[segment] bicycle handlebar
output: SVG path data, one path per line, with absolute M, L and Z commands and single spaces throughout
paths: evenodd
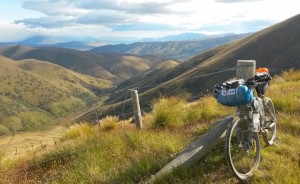
M 264 82 L 268 82 L 273 79 L 272 78 L 269 74 L 263 74 L 261 75 L 256 75 L 252 78 L 249 79 L 244 83 L 248 86 L 254 86 L 260 83 Z
M 273 79 L 272 78 L 269 74 L 265 73 L 263 74 L 255 75 L 255 76 L 249 79 L 245 82 L 242 80 L 244 84 L 252 88 L 261 83 L 266 82 L 268 82 Z M 225 83 L 215 85 L 215 88 L 219 89 L 224 88 L 232 88 L 236 87 L 241 84 L 240 80 L 235 80 L 237 81 L 229 82 L 223 82 Z

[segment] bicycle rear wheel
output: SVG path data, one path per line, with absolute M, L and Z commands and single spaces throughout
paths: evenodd
M 257 169 L 260 161 L 260 145 L 259 138 L 257 133 L 251 131 L 252 135 L 251 141 L 249 138 L 249 133 L 247 126 L 247 122 L 243 121 L 238 117 L 233 120 L 233 121 L 227 130 L 226 137 L 225 147 L 225 151 L 227 163 L 230 169 L 235 175 L 237 177 L 241 180 L 245 180 L 252 176 L 254 169 Z
M 262 133 L 265 143 L 268 145 L 272 145 L 276 136 L 276 115 L 274 105 L 272 101 L 269 97 L 267 97 L 263 99 L 264 105 L 265 116 L 264 120 L 263 135 Z

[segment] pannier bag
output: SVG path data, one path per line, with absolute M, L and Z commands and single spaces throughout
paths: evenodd
M 223 84 L 215 86 L 214 95 L 218 102 L 219 103 L 223 105 L 232 107 L 237 106 L 242 106 L 247 104 L 253 102 L 254 98 L 253 90 L 245 85 L 244 84 L 244 79 L 239 79 L 241 80 L 237 80 L 223 83 Z

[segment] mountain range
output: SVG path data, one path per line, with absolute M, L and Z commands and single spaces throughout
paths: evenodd
M 176 35 L 170 35 L 158 38 L 150 38 L 138 39 L 122 37 L 105 37 L 98 39 L 97 38 L 83 37 L 70 38 L 66 37 L 49 36 L 43 35 L 38 35 L 27 38 L 23 40 L 12 42 L 0 42 L 0 46 L 16 45 L 20 45 L 32 47 L 53 47 L 66 48 L 80 50 L 89 50 L 100 46 L 107 45 L 129 44 L 139 42 L 170 42 L 193 41 L 199 41 L 201 40 L 215 38 L 231 36 L 238 36 L 232 33 L 216 35 L 207 35 L 199 33 L 184 33 Z M 220 44 L 225 44 L 222 42 L 220 42 Z
M 106 45 L 94 48 L 88 51 L 95 53 L 105 53 L 109 52 L 114 53 L 127 53 L 139 55 L 153 55 L 158 57 L 167 58 L 183 61 L 189 58 L 205 51 L 206 50 L 243 38 L 251 34 L 249 33 L 245 34 L 231 34 L 227 35 L 211 36 L 212 37 L 196 34 L 197 38 L 193 33 L 194 37 L 190 36 L 182 35 L 182 37 L 186 37 L 187 40 L 183 41 L 165 41 L 143 42 L 138 42 L 130 44 Z M 181 38 L 179 34 L 178 39 Z M 177 40 L 174 37 L 173 40 Z
M 177 41 L 181 41 L 194 40 L 198 40 L 208 38 L 209 36 L 205 34 L 197 33 L 180 33 L 182 34 L 174 35 L 170 35 L 158 38 L 146 38 L 139 41 L 142 42 L 160 42 Z M 215 35 L 212 37 L 220 37 L 223 35 Z

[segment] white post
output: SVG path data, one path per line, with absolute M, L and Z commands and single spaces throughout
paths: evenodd
M 244 79 L 245 81 L 250 78 L 254 77 L 255 73 L 256 65 L 256 61 L 254 60 L 239 60 L 237 61 L 236 72 L 236 78 L 239 79 Z
M 141 128 L 142 130 L 142 119 L 140 107 L 138 94 L 137 90 L 131 90 L 132 103 L 133 105 L 134 113 L 136 128 L 140 130 Z

